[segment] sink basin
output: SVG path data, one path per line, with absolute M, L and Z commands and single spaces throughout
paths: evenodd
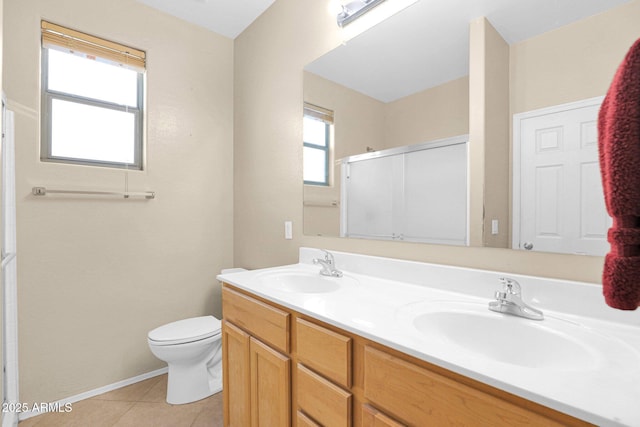
M 263 274 L 259 279 L 262 284 L 274 290 L 293 293 L 325 293 L 334 292 L 346 285 L 353 285 L 357 283 L 356 279 L 345 276 L 339 278 L 333 277 L 323 276 L 316 272 L 294 271 L 276 271 Z
M 429 338 L 434 345 L 441 345 L 470 356 L 527 368 L 539 368 L 565 370 L 588 370 L 597 368 L 606 361 L 616 363 L 631 363 L 638 358 L 634 351 L 622 342 L 587 328 L 577 323 L 549 316 L 541 321 L 537 321 L 489 311 L 486 304 L 455 301 L 435 301 L 410 308 L 406 317 L 420 334 Z M 613 351 L 617 360 L 603 357 L 602 349 Z

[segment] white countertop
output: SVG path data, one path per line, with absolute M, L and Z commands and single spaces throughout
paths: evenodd
M 640 312 L 623 312 L 606 307 L 598 285 L 479 270 L 461 268 L 335 252 L 336 267 L 344 273 L 343 284 L 337 291 L 322 293 L 301 293 L 287 291 L 264 285 L 263 277 L 292 272 L 315 274 L 321 269 L 310 261 L 315 257 L 321 257 L 318 249 L 300 248 L 300 264 L 219 275 L 218 279 L 286 307 L 452 371 L 600 426 L 640 426 Z M 545 320 L 531 325 L 579 332 L 596 338 L 590 342 L 598 348 L 584 360 L 567 365 L 566 360 L 560 360 L 557 367 L 553 362 L 554 348 L 542 349 L 534 342 L 529 343 L 532 354 L 544 355 L 544 368 L 535 365 L 538 357 L 533 357 L 528 366 L 516 365 L 497 360 L 478 356 L 447 339 L 428 339 L 411 322 L 412 314 L 434 305 L 443 311 L 450 303 L 475 307 L 486 306 L 500 286 L 498 278 L 503 276 L 514 278 L 521 283 L 525 302 L 545 312 Z M 487 311 L 509 322 L 537 322 Z M 529 351 L 513 337 L 505 336 L 505 340 L 514 339 L 518 351 Z M 492 330 L 486 330 L 487 338 L 495 334 Z

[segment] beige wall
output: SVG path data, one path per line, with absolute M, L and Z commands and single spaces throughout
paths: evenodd
M 330 13 L 327 0 L 277 0 L 274 4 L 234 41 L 234 252 L 237 265 L 252 268 L 295 262 L 302 239 L 303 192 L 302 177 L 302 129 L 301 110 L 303 102 L 303 66 L 336 46 L 340 43 L 335 23 L 335 16 Z M 293 220 L 294 240 L 284 240 L 283 224 L 285 220 Z
M 221 268 L 232 266 L 232 181 L 233 41 L 158 12 L 132 0 L 113 0 L 106 2 L 75 0 L 6 0 L 4 6 L 5 53 L 4 60 L 4 86 L 11 108 L 16 111 L 19 304 L 20 401 L 47 403 L 166 366 L 149 352 L 146 333 L 154 327 L 182 318 L 213 313 L 220 316 L 219 286 L 215 277 Z M 145 50 L 148 56 L 146 170 L 128 173 L 130 190 L 156 190 L 157 198 L 151 201 L 49 196 L 40 199 L 30 195 L 32 186 L 123 190 L 125 172 L 113 169 L 39 162 L 39 39 L 41 18 Z
M 295 262 L 300 245 L 376 255 L 553 277 L 599 282 L 602 268 L 602 258 L 523 252 L 504 249 L 459 247 L 309 236 L 302 236 L 302 191 L 300 106 L 302 102 L 302 69 L 304 65 L 338 45 L 340 40 L 334 17 L 328 13 L 328 0 L 277 0 L 272 7 L 235 40 L 235 87 L 234 188 L 235 202 L 234 245 L 235 261 L 239 265 L 255 268 Z M 285 219 L 294 220 L 294 240 L 284 240 L 282 229 Z
M 385 103 L 309 72 L 304 72 L 304 101 L 329 109 L 334 112 L 335 136 L 335 159 L 339 159 L 353 155 L 364 153 L 368 146 L 378 150 L 384 148 L 385 124 Z
M 614 73 L 629 48 L 640 36 L 640 1 L 635 0 L 626 4 L 578 22 L 513 45 L 510 49 L 510 66 L 511 106 L 512 114 L 604 95 L 609 86 Z
M 486 18 L 477 18 L 470 23 L 470 83 L 469 104 L 470 140 L 469 145 L 470 207 L 469 211 L 470 245 L 477 246 L 507 248 L 509 235 L 509 50 L 509 46 Z M 496 219 L 499 224 L 499 233 L 493 236 L 491 222 Z
M 432 140 L 467 134 L 469 130 L 469 77 L 462 77 L 399 99 L 391 102 L 385 103 L 308 72 L 304 72 L 304 101 L 312 103 L 333 110 L 335 114 L 336 159 L 340 159 L 351 155 L 365 153 L 368 146 L 378 150 L 420 143 Z
M 422 91 L 386 104 L 385 113 L 385 148 L 389 148 L 420 143 L 433 140 L 462 135 L 469 133 L 469 77 L 462 77 Z

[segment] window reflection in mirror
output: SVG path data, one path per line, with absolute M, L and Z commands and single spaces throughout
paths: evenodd
M 305 185 L 313 185 L 330 186 L 330 165 L 332 141 L 333 129 L 333 112 L 324 108 L 316 106 L 307 103 L 304 108 L 303 123 L 303 177 Z

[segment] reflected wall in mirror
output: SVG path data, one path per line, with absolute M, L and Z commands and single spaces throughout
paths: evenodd
M 304 100 L 334 111 L 333 177 L 328 187 L 304 186 L 304 234 L 340 236 L 341 185 L 340 160 L 372 150 L 380 151 L 469 133 L 469 226 L 472 246 L 517 247 L 512 243 L 513 207 L 513 179 L 509 173 L 490 177 L 490 171 L 500 167 L 512 172 L 513 115 L 604 95 L 618 65 L 633 42 L 639 37 L 640 0 L 590 0 L 577 2 L 569 0 L 476 1 L 463 0 L 435 5 L 431 2 L 420 0 L 415 4 L 307 65 L 304 70 Z M 478 17 L 484 17 L 506 47 L 506 79 L 491 80 L 491 44 L 477 40 L 479 31 L 473 30 Z M 508 88 L 506 110 L 493 109 L 491 95 Z M 507 140 L 505 144 L 495 142 L 493 136 L 502 132 Z M 484 145 L 478 154 L 479 143 Z

